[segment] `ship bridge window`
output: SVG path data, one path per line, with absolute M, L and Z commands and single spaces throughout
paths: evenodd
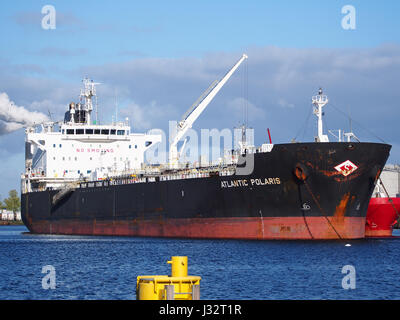
M 145 144 L 146 147 L 150 146 L 152 143 L 152 141 L 146 141 Z
M 117 133 L 117 135 L 125 135 L 125 130 L 118 130 Z
M 70 134 L 74 134 L 74 129 L 67 129 L 67 132 L 65 133 Z
M 107 129 L 103 129 L 102 131 L 101 129 L 101 134 L 109 135 L 107 134 L 109 134 L 109 130 Z
M 115 135 L 116 134 L 116 130 L 114 129 L 109 130 L 111 131 L 111 135 Z
M 93 129 L 86 129 L 85 132 L 87 134 L 93 134 Z
M 95 129 L 94 132 L 94 134 L 100 134 L 100 129 Z
M 76 134 L 84 134 L 84 129 L 76 129 Z

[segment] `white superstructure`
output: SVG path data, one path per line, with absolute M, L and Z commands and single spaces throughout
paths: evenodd
M 67 182 L 85 179 L 92 180 L 100 179 L 130 171 L 140 170 L 144 162 L 144 153 L 152 145 L 161 141 L 162 136 L 142 133 L 132 133 L 128 121 L 106 125 L 99 125 L 96 120 L 91 121 L 91 113 L 93 109 L 92 99 L 96 94 L 94 82 L 88 79 L 83 79 L 84 87 L 80 95 L 80 103 L 70 103 L 63 124 L 53 122 L 43 124 L 38 127 L 30 127 L 26 129 L 26 149 L 25 172 L 22 178 L 22 192 L 30 192 L 32 183 L 42 188 L 62 186 Z

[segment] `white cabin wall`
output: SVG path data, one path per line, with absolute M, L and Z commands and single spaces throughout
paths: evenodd
M 124 172 L 141 168 L 144 161 L 144 154 L 147 148 L 146 141 L 152 141 L 154 144 L 162 140 L 160 135 L 133 134 L 122 136 L 105 136 L 100 139 L 95 139 L 92 135 L 89 139 L 79 135 L 79 140 L 76 135 L 67 135 L 60 132 L 53 132 L 49 133 L 31 134 L 27 137 L 35 140 L 42 139 L 46 141 L 46 152 L 41 163 L 44 167 L 46 177 L 51 178 L 78 178 L 81 174 L 85 177 L 89 177 L 93 171 L 97 170 L 99 172 L 98 176 L 101 177 L 112 175 L 117 175 Z

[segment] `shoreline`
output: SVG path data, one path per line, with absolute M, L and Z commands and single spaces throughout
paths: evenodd
M 12 221 L 0 220 L 0 226 L 4 226 L 17 225 L 23 225 L 25 224 L 21 221 Z

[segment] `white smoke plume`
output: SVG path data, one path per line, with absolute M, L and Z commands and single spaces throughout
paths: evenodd
M 11 101 L 6 93 L 0 93 L 0 135 L 12 132 L 24 127 L 49 121 L 48 117 L 44 114 L 39 112 L 27 110 L 25 107 L 16 106 L 13 101 Z

